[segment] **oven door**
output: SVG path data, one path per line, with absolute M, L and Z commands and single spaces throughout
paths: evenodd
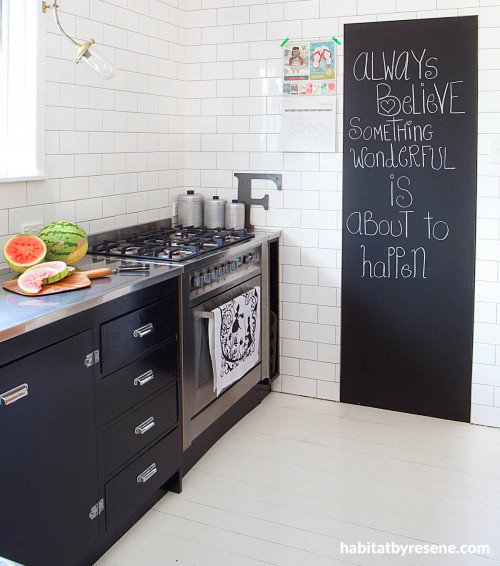
M 210 350 L 208 326 L 209 322 L 209 313 L 216 308 L 261 284 L 261 277 L 258 275 L 204 302 L 190 310 L 191 336 L 193 341 L 190 349 L 193 354 L 190 364 L 192 371 L 189 376 L 190 386 L 190 415 L 192 419 L 217 399 L 214 389 L 214 378 Z M 219 398 L 223 396 L 239 382 L 236 382 L 221 393 Z M 259 357 L 255 365 L 260 364 L 261 356 L 261 340 L 259 340 Z M 262 306 L 259 305 L 260 310 L 259 325 L 262 320 Z M 262 336 L 262 332 L 258 333 Z

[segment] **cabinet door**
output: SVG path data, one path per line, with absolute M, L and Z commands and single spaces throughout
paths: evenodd
M 1 479 L 0 532 L 0 555 L 28 566 L 70 566 L 98 537 L 98 520 L 89 519 L 89 512 L 98 499 L 94 389 L 94 371 L 84 365 L 84 356 L 93 350 L 93 330 L 89 330 L 0 368 L 0 395 L 24 384 L 28 386 L 28 394 L 9 404 L 0 403 L 0 475 Z

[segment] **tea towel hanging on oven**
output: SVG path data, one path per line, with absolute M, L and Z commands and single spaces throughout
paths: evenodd
M 209 322 L 209 339 L 214 379 L 214 390 L 218 396 L 226 388 L 234 383 L 242 377 L 260 361 L 260 330 L 261 326 L 260 287 L 256 286 L 249 291 L 242 294 L 213 310 Z

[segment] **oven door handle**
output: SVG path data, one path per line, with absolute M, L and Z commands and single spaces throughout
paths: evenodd
M 195 311 L 195 313 L 194 313 L 196 318 L 212 319 L 215 317 L 214 316 L 213 312 L 209 311 Z
M 213 351 L 215 339 L 213 335 L 210 341 L 210 336 L 208 330 L 204 324 L 203 326 L 205 329 L 205 335 L 201 329 L 197 332 L 198 336 L 198 340 L 195 346 L 196 351 L 195 358 L 194 366 L 195 370 L 195 376 L 199 376 L 200 366 L 200 358 L 203 347 L 203 340 L 206 339 L 207 340 L 208 350 L 209 352 Z M 209 320 L 214 320 L 214 315 L 213 311 L 206 311 L 198 310 L 193 312 L 196 321 Z M 212 359 L 212 355 L 210 353 L 210 359 L 213 363 Z M 213 381 L 213 375 L 212 378 Z

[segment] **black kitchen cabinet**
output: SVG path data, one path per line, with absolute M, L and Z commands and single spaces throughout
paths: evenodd
M 0 556 L 28 566 L 90 566 L 168 490 L 180 491 L 181 433 L 179 423 L 179 350 L 178 281 L 174 278 L 133 292 L 2 342 L 0 352 L 0 475 L 2 486 L 0 512 Z
M 93 331 L 89 329 L 0 368 L 0 381 L 3 398 L 0 407 L 0 460 L 1 464 L 0 555 L 28 566 L 67 566 L 75 562 L 97 540 L 99 533 L 98 521 L 90 519 L 89 514 L 98 500 L 97 461 L 93 369 L 84 365 L 85 356 L 93 350 Z
M 103 373 L 108 373 L 114 370 L 135 358 L 143 355 L 163 341 L 175 335 L 176 327 L 171 321 L 177 317 L 177 306 L 175 297 L 170 297 L 122 316 L 101 326 L 102 362 Z
M 103 410 L 105 424 L 124 413 L 132 406 L 145 400 L 165 386 L 175 382 L 177 378 L 177 358 L 178 344 L 176 339 L 170 339 L 164 346 L 117 371 L 105 377 L 102 381 L 102 387 L 100 397 Z
M 174 430 L 131 464 L 106 484 L 107 518 L 107 529 L 112 529 L 125 517 L 131 513 L 147 499 L 160 489 L 166 478 L 168 478 L 178 470 L 180 459 L 180 435 Z
M 130 412 L 123 418 L 106 429 L 103 434 L 104 444 L 104 468 L 106 476 L 136 454 L 143 448 L 163 435 L 178 422 L 177 407 L 177 393 L 175 383 L 173 386 L 151 400 Z

